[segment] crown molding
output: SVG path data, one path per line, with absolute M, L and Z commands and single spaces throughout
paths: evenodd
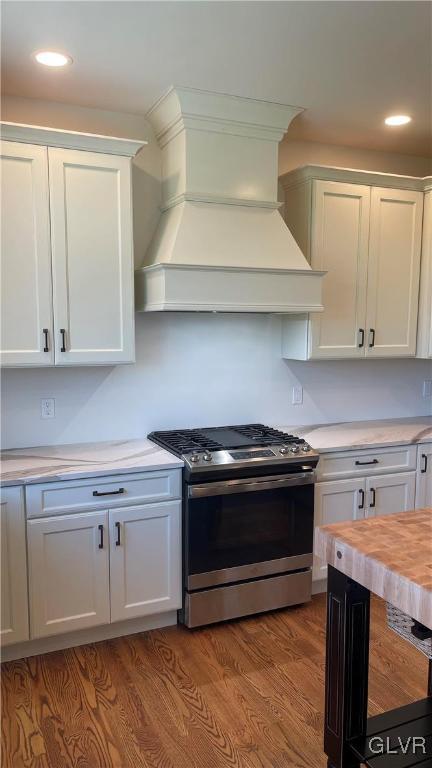
M 140 149 L 149 143 L 145 140 L 136 140 L 67 130 L 2 121 L 0 125 L 0 137 L 5 140 L 48 146 L 97 152 L 130 157 L 134 157 Z
M 432 177 L 419 177 L 345 168 L 321 165 L 305 165 L 288 172 L 279 177 L 279 182 L 285 190 L 306 182 L 313 180 L 337 181 L 342 182 L 419 191 L 424 191 L 426 184 L 432 185 Z

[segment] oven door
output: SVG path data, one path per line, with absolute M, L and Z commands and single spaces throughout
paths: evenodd
M 314 495 L 315 473 L 311 471 L 286 475 L 223 481 L 188 486 L 186 491 L 185 510 L 185 588 L 189 591 L 306 568 L 312 566 L 313 536 Z

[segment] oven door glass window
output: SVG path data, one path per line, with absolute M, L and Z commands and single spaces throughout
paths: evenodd
M 266 561 L 279 558 L 311 553 L 313 544 L 313 516 L 314 486 L 310 484 L 284 488 L 188 499 L 186 511 L 186 570 L 189 575 Z

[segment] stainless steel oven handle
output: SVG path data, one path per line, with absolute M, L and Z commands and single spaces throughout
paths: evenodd
M 222 495 L 239 493 L 252 492 L 311 484 L 315 482 L 315 471 L 308 471 L 308 472 L 272 477 L 265 477 L 251 481 L 237 480 L 230 480 L 222 482 L 216 482 L 197 485 L 188 486 L 188 498 L 195 498 L 212 497 Z

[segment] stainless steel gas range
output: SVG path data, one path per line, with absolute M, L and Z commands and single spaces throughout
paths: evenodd
M 179 619 L 190 628 L 305 602 L 311 598 L 315 467 L 319 456 L 304 440 L 260 424 L 151 432 L 148 438 L 184 460 L 183 505 L 183 605 Z

